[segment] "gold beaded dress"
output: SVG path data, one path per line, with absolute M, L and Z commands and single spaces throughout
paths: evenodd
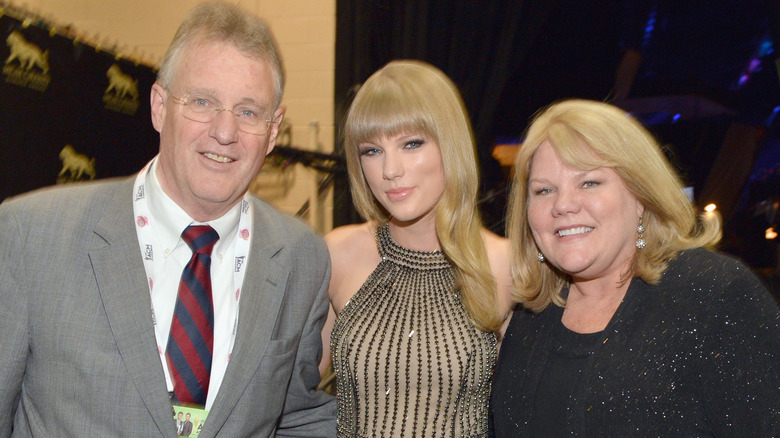
M 386 224 L 377 229 L 376 238 L 381 259 L 380 263 L 340 313 L 335 323 L 331 340 L 334 367 L 337 379 L 338 417 L 338 437 L 486 437 L 488 433 L 488 403 L 491 387 L 491 379 L 497 355 L 495 334 L 480 331 L 471 324 L 467 312 L 455 287 L 455 272 L 442 251 L 423 252 L 406 249 L 393 242 Z

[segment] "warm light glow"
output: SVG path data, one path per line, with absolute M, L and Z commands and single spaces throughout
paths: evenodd
M 510 167 L 514 165 L 515 157 L 521 145 L 519 144 L 497 144 L 493 149 L 492 153 L 492 157 L 497 160 L 502 167 Z
M 707 221 L 713 220 L 716 216 L 717 215 L 716 211 L 717 207 L 714 203 L 713 203 L 706 205 L 704 208 L 705 213 L 704 214 L 704 219 Z
M 765 231 L 765 238 L 768 240 L 772 240 L 776 238 L 777 238 L 778 234 L 772 226 Z

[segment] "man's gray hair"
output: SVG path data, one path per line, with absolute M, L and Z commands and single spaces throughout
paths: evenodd
M 284 69 L 278 47 L 267 23 L 260 18 L 248 13 L 237 6 L 220 1 L 211 1 L 196 6 L 187 16 L 179 27 L 170 45 L 165 54 L 157 76 L 157 81 L 164 89 L 169 90 L 172 84 L 181 60 L 181 56 L 185 49 L 200 42 L 224 42 L 233 45 L 241 52 L 250 57 L 264 60 L 270 64 L 274 81 L 275 95 L 274 108 L 277 108 L 282 98 L 285 79 Z

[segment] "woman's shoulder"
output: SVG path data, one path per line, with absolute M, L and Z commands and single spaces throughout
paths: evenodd
M 509 239 L 498 235 L 484 228 L 481 233 L 489 261 L 493 269 L 499 268 L 508 272 L 510 264 L 511 250 Z
M 482 237 L 489 252 L 492 250 L 497 251 L 502 251 L 508 254 L 510 246 L 508 239 L 493 232 L 487 229 L 483 228 L 481 232 Z
M 376 224 L 371 222 L 365 222 L 367 223 L 347 225 L 336 228 L 325 235 L 324 238 L 331 255 L 332 266 L 335 271 L 342 265 L 350 266 L 356 263 L 360 263 L 367 259 L 379 258 L 376 241 L 374 235 L 376 228 Z
M 509 240 L 486 229 L 482 229 L 482 235 L 486 250 L 489 264 L 497 285 L 497 299 L 500 310 L 503 315 L 508 316 L 515 305 L 512 296 L 512 285 L 511 266 L 510 262 L 511 256 L 511 248 Z M 505 325 L 501 331 L 505 330 Z
M 658 298 L 663 301 L 670 301 L 687 308 L 707 308 L 706 313 L 712 315 L 733 312 L 739 313 L 748 308 L 760 313 L 759 309 L 773 313 L 777 313 L 777 305 L 772 295 L 753 271 L 738 259 L 727 254 L 697 248 L 682 251 L 671 261 L 658 286 L 659 291 Z
M 363 244 L 374 241 L 374 234 L 376 227 L 375 223 L 369 222 L 364 223 L 345 225 L 336 228 L 327 233 L 324 237 L 329 249 L 348 249 L 352 247 L 356 244 Z
M 339 311 L 376 267 L 380 259 L 374 234 L 376 229 L 376 224 L 372 222 L 359 224 L 347 225 L 339 227 L 326 234 L 324 238 L 329 250 L 332 268 L 329 292 L 335 309 Z
M 725 284 L 742 277 L 755 277 L 750 268 L 738 259 L 730 255 L 701 248 L 694 248 L 681 251 L 670 261 L 663 278 L 667 282 L 674 282 L 679 280 L 696 283 L 712 283 Z

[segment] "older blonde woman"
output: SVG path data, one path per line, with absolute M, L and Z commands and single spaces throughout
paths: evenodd
M 513 270 L 517 298 L 525 308 L 516 310 L 507 330 L 493 386 L 492 411 L 495 436 L 565 436 L 776 436 L 780 428 L 780 313 L 771 295 L 747 267 L 732 258 L 704 249 L 715 244 L 721 234 L 718 220 L 699 222 L 677 176 L 650 134 L 635 119 L 611 105 L 574 99 L 552 105 L 536 116 L 516 161 L 509 230 L 514 255 Z

